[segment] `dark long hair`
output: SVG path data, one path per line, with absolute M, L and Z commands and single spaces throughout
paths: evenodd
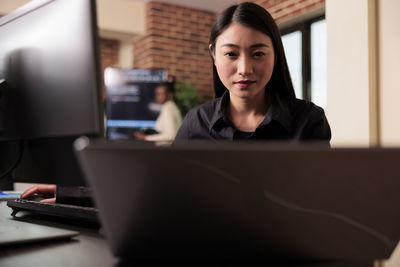
M 267 35 L 271 38 L 274 47 L 275 55 L 275 64 L 271 78 L 266 87 L 266 92 L 270 93 L 273 98 L 273 100 L 281 104 L 295 98 L 295 94 L 292 83 L 285 55 L 279 30 L 273 18 L 265 9 L 258 5 L 250 2 L 245 2 L 240 4 L 231 6 L 222 12 L 218 17 L 212 28 L 209 43 L 211 46 L 211 54 L 215 53 L 216 38 L 233 22 L 236 22 L 248 27 L 255 29 Z M 218 97 L 222 96 L 226 89 L 218 75 L 215 65 L 213 63 L 213 75 L 215 96 Z

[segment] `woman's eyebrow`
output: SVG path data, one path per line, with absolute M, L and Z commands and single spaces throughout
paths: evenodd
M 270 45 L 269 44 L 261 43 L 256 43 L 258 44 L 251 45 L 250 48 L 254 48 L 265 47 L 270 47 Z
M 269 44 L 261 43 L 256 43 L 258 44 L 254 44 L 249 47 L 251 48 L 255 48 L 266 47 L 270 47 L 270 45 Z M 221 45 L 221 47 L 228 47 L 239 48 L 239 45 L 234 44 L 230 43 L 226 43 L 226 44 Z
M 228 47 L 239 48 L 239 45 L 236 45 L 231 43 L 227 43 L 220 46 L 223 47 Z

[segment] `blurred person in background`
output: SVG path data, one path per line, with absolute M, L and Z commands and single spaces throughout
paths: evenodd
M 155 97 L 157 102 L 162 105 L 160 113 L 156 121 L 155 128 L 155 132 L 151 134 L 143 133 L 136 131 L 134 135 L 136 139 L 150 141 L 167 144 L 173 141 L 180 126 L 182 122 L 182 117 L 180 112 L 177 106 L 174 101 L 174 84 L 166 82 L 157 86 L 155 90 Z

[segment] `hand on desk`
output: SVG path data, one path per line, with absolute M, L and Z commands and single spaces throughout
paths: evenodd
M 26 190 L 21 194 L 21 198 L 26 198 L 35 194 L 37 194 L 45 196 L 51 196 L 48 198 L 46 198 L 40 201 L 41 202 L 54 203 L 56 202 L 56 185 L 51 184 L 49 185 L 42 184 L 38 184 L 31 187 Z
M 134 133 L 134 137 L 138 140 L 145 140 L 146 136 L 146 135 L 137 131 L 135 132 Z

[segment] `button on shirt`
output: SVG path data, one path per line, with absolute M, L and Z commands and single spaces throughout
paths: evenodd
M 331 132 L 329 124 L 324 113 L 323 109 L 308 101 L 297 99 L 290 100 L 287 104 L 283 105 L 272 104 L 263 120 L 254 132 L 249 133 L 239 131 L 229 119 L 227 113 L 229 102 L 229 93 L 225 92 L 223 96 L 212 101 L 199 106 L 189 111 L 184 120 L 176 136 L 175 141 L 206 139 L 216 139 L 227 140 L 250 139 L 279 140 L 312 141 L 325 141 L 329 143 L 331 136 Z

